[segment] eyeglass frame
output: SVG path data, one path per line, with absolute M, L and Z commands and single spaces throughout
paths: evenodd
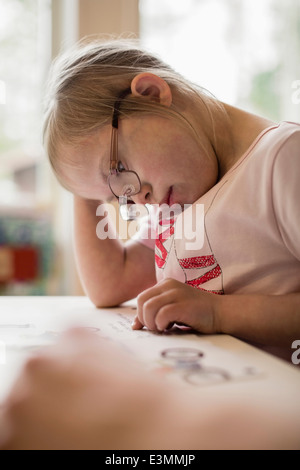
M 110 167 L 109 174 L 107 178 L 107 182 L 111 191 L 114 196 L 118 198 L 120 203 L 120 198 L 127 197 L 127 194 L 121 195 L 117 195 L 113 190 L 110 181 L 111 176 L 116 176 L 120 173 L 126 172 L 135 174 L 137 178 L 139 185 L 139 190 L 129 194 L 129 197 L 139 193 L 141 189 L 141 183 L 140 179 L 138 175 L 135 171 L 125 169 L 121 171 L 117 168 L 120 161 L 118 157 L 118 132 L 120 111 L 120 107 L 122 102 L 125 97 L 131 94 L 131 89 L 127 88 L 126 90 L 122 91 L 115 102 L 113 107 L 112 124 L 111 142 L 110 155 Z

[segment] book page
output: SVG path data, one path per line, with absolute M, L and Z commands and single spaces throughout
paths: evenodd
M 0 377 L 0 400 L 7 391 L 25 360 L 41 348 L 55 343 L 64 331 L 72 327 L 78 327 L 85 328 L 107 341 L 114 342 L 144 364 L 146 368 L 153 373 L 158 374 L 162 379 L 171 381 L 179 386 L 196 388 L 216 386 L 236 381 L 252 380 L 263 376 L 263 371 L 252 364 L 241 359 L 239 355 L 213 344 L 212 337 L 208 335 L 202 335 L 190 329 L 176 326 L 163 333 L 152 332 L 146 329 L 132 331 L 131 325 L 136 314 L 136 308 L 134 303 L 117 308 L 107 309 L 97 309 L 91 306 L 83 307 L 67 308 L 62 312 L 47 311 L 45 316 L 39 309 L 15 309 L 12 315 L 5 317 L 8 321 L 4 322 L 2 316 L 0 326 Z

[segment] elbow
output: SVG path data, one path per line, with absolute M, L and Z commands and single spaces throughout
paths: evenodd
M 121 293 L 116 290 L 114 292 L 104 289 L 98 289 L 97 291 L 91 292 L 87 290 L 85 292 L 87 296 L 96 308 L 111 308 L 116 307 L 134 297 L 128 296 Z
M 96 308 L 100 309 L 105 308 L 112 308 L 117 307 L 123 302 L 117 302 L 112 299 L 94 299 L 96 300 L 90 299 Z

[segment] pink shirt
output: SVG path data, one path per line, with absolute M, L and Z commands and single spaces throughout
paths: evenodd
M 149 229 L 148 223 L 143 225 L 135 238 L 155 250 L 157 281 L 169 277 L 174 278 L 198 288 L 221 294 L 280 294 L 300 292 L 300 124 L 283 122 L 277 126 L 270 127 L 261 133 L 246 152 L 215 186 L 168 225 L 160 226 L 157 240 L 145 239 Z M 187 214 L 199 222 L 199 230 L 203 231 L 203 240 L 195 247 L 187 249 L 188 232 L 181 230 Z M 202 221 L 197 212 L 198 204 L 203 204 L 204 214 Z M 183 236 L 176 236 L 179 227 Z

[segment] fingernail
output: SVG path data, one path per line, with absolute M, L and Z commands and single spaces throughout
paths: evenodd
M 140 323 L 137 317 L 135 317 L 131 325 L 132 329 L 140 328 Z

